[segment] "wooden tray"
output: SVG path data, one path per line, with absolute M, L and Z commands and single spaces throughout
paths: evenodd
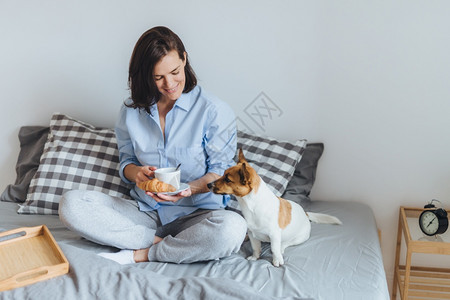
M 44 224 L 40 226 L 20 228 L 0 233 L 0 291 L 3 291 L 27 285 L 68 273 L 69 263 L 48 229 Z

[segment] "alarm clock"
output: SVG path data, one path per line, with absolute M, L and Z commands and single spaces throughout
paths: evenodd
M 419 218 L 419 222 L 420 228 L 425 235 L 431 236 L 444 233 L 448 228 L 448 223 L 447 212 L 442 208 L 436 208 L 432 201 L 440 201 L 433 199 L 430 203 L 424 206 L 425 210 L 420 214 Z

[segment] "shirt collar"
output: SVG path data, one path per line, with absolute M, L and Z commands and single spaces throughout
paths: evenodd
M 177 106 L 182 109 L 186 111 L 189 111 L 192 105 L 191 97 L 191 93 L 182 93 L 180 97 L 177 100 L 175 104 L 175 106 Z

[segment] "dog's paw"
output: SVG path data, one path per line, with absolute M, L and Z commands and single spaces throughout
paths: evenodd
M 272 264 L 276 267 L 278 267 L 284 264 L 284 260 L 282 256 L 280 257 L 278 257 L 274 256 L 273 259 Z
M 260 258 L 253 255 L 250 256 L 249 257 L 248 255 L 247 260 L 252 261 L 258 260 L 258 258 Z

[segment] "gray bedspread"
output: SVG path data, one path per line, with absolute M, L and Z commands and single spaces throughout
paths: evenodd
M 95 244 L 80 237 L 66 229 L 60 222 L 57 216 L 29 215 L 18 215 L 16 203 L 0 202 L 0 231 L 29 226 L 47 225 L 68 259 L 70 264 L 69 273 L 46 281 L 0 293 L 0 299 L 248 299 L 366 299 L 389 299 L 386 281 L 376 227 L 372 211 L 367 205 L 353 202 L 315 201 L 304 204 L 306 211 L 320 212 L 335 215 L 343 222 L 342 226 L 319 224 L 312 224 L 311 238 L 304 244 L 287 248 L 284 255 L 285 265 L 279 268 L 272 267 L 270 247 L 267 243 L 263 245 L 262 259 L 250 262 L 245 259 L 251 252 L 249 241 L 244 243 L 239 253 L 220 260 L 193 264 L 177 264 L 153 262 L 128 265 L 123 266 L 96 255 L 98 252 L 117 251 L 116 249 Z

